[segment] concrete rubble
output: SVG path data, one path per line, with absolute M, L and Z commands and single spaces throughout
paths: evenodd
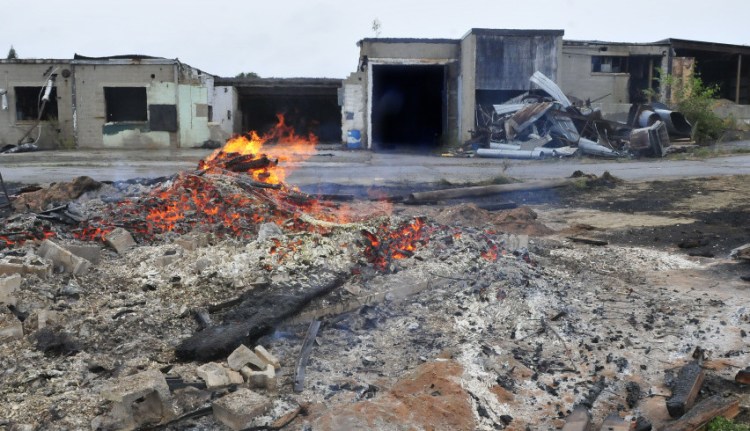
M 61 230 L 54 240 L 40 238 L 0 252 L 0 302 L 0 365 L 4 403 L 0 406 L 0 427 L 42 430 L 52 424 L 67 429 L 134 429 L 156 427 L 167 429 L 433 429 L 478 430 L 513 429 L 648 429 L 683 423 L 711 414 L 696 409 L 738 416 L 748 404 L 747 367 L 750 356 L 746 348 L 750 319 L 745 297 L 736 285 L 725 291 L 705 282 L 718 276 L 713 262 L 667 250 L 587 237 L 598 231 L 581 226 L 550 229 L 533 209 L 522 207 L 498 215 L 468 204 L 434 208 L 405 206 L 374 216 L 372 207 L 363 205 L 367 217 L 344 223 L 290 216 L 238 236 L 205 234 L 198 227 L 146 236 L 141 230 L 117 228 L 103 238 L 109 247 L 90 246 Z M 179 346 L 202 334 L 230 341 L 200 357 L 179 357 Z M 308 327 L 313 320 L 322 324 L 311 338 L 302 392 L 293 391 L 297 363 Z M 83 199 L 82 212 L 90 216 L 105 207 L 106 186 Z M 305 229 L 293 229 L 304 218 Z

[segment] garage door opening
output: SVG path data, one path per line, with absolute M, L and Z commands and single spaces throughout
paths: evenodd
M 336 93 L 332 95 L 306 95 L 302 96 L 286 95 L 254 95 L 240 96 L 240 109 L 242 113 L 242 132 L 256 131 L 261 133 L 265 133 L 278 123 L 277 114 L 283 114 L 287 125 L 293 126 L 296 134 L 306 136 L 311 133 L 315 134 L 321 143 L 341 142 L 341 113 L 337 101 Z
M 445 66 L 435 65 L 373 65 L 372 115 L 371 120 L 373 149 L 418 149 L 428 151 L 440 145 L 444 129 L 444 121 L 446 109 L 445 94 Z

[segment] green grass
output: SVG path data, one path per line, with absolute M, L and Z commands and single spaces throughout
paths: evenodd
M 750 431 L 750 426 L 747 425 L 737 424 L 730 420 L 726 419 L 722 417 L 718 417 L 709 422 L 707 429 L 709 431 Z

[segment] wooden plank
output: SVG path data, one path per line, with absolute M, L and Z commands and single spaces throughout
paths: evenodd
M 569 236 L 566 238 L 574 242 L 587 244 L 597 246 L 603 246 L 608 245 L 608 241 L 591 238 L 576 236 Z
M 673 395 L 666 401 L 667 409 L 671 417 L 676 418 L 680 417 L 686 413 L 693 405 L 702 385 L 705 375 L 705 371 L 697 361 L 692 361 L 684 366 L 679 372 L 675 384 L 673 391 Z
M 463 198 L 470 197 L 483 196 L 511 192 L 539 190 L 562 187 L 570 184 L 572 180 L 567 179 L 561 180 L 533 181 L 524 183 L 502 184 L 483 186 L 477 186 L 456 188 L 441 190 L 422 192 L 416 192 L 409 195 L 409 202 L 432 202 L 447 199 Z
M 666 426 L 662 431 L 698 431 L 709 422 L 716 417 L 721 416 L 728 419 L 731 419 L 738 415 L 740 410 L 739 405 L 739 401 L 735 398 L 724 398 L 719 395 L 715 395 L 711 397 L 703 400 L 697 404 L 685 415 L 678 420 Z

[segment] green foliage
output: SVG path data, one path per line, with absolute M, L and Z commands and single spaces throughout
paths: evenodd
M 746 425 L 736 424 L 732 421 L 722 417 L 718 417 L 711 421 L 708 425 L 708 431 L 750 431 L 750 426 Z
M 234 77 L 239 78 L 262 78 L 257 73 L 253 72 L 243 72 L 238 74 Z
M 18 57 L 16 51 L 12 45 L 11 46 L 6 58 L 9 59 L 17 59 Z
M 660 88 L 670 88 L 675 105 L 673 108 L 685 115 L 688 120 L 695 128 L 694 134 L 696 142 L 701 143 L 717 140 L 732 124 L 731 120 L 723 120 L 713 112 L 713 108 L 719 96 L 719 86 L 705 84 L 699 75 L 695 74 L 685 79 L 671 75 L 659 73 Z M 653 91 L 646 90 L 648 96 L 654 96 Z

